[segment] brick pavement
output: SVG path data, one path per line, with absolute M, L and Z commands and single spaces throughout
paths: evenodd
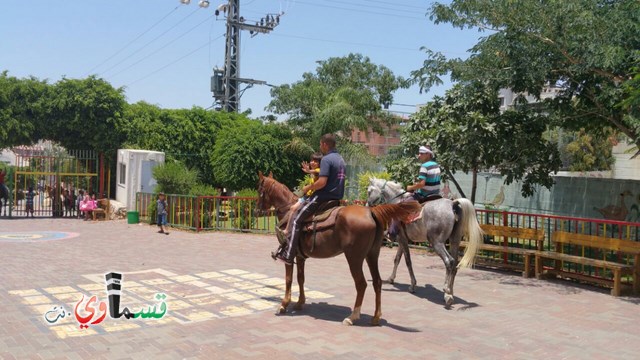
M 355 299 L 355 290 L 344 257 L 322 260 L 310 259 L 307 263 L 308 306 L 302 311 L 280 316 L 274 314 L 282 294 L 284 267 L 273 262 L 268 254 L 276 245 L 274 236 L 231 233 L 191 233 L 174 230 L 167 236 L 155 233 L 156 228 L 145 225 L 129 225 L 125 221 L 95 222 L 49 218 L 29 220 L 0 220 L 0 262 L 3 266 L 0 294 L 0 359 L 43 358 L 52 359 L 205 358 L 228 359 L 242 358 L 321 359 L 332 357 L 343 359 L 381 358 L 478 359 L 636 359 L 640 348 L 640 299 L 632 297 L 612 298 L 606 290 L 563 282 L 520 278 L 517 274 L 472 269 L 459 272 L 455 286 L 456 303 L 451 310 L 444 309 L 441 288 L 444 278 L 444 268 L 439 258 L 423 252 L 412 252 L 418 285 L 416 294 L 407 293 L 408 275 L 402 263 L 395 285 L 383 284 L 382 327 L 368 326 L 374 306 L 372 287 L 368 287 L 361 320 L 352 327 L 341 325 Z M 124 272 L 123 306 L 137 308 L 151 302 L 156 291 L 167 293 L 168 313 L 163 319 L 110 319 L 81 331 L 72 315 L 53 325 L 47 324 L 42 315 L 54 305 L 64 305 L 70 311 L 81 295 L 97 294 L 105 302 L 103 274 L 111 271 Z M 7 239 L 7 232 L 59 231 L 80 234 L 75 237 L 59 240 Z M 380 263 L 383 277 L 390 273 L 395 250 L 383 248 Z

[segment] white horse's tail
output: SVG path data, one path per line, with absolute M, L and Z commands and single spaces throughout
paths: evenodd
M 471 201 L 465 198 L 461 198 L 454 201 L 458 203 L 462 211 L 462 214 L 459 226 L 462 226 L 462 233 L 468 242 L 468 243 L 463 256 L 458 265 L 458 268 L 468 268 L 473 266 L 475 257 L 479 249 L 482 242 L 483 232 L 479 225 L 478 221 L 477 221 L 475 209 Z

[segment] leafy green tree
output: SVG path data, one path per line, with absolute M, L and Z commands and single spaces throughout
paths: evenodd
M 517 111 L 500 112 L 496 89 L 479 82 L 472 82 L 463 84 L 457 84 L 442 97 L 436 97 L 411 118 L 401 138 L 403 153 L 413 157 L 420 145 L 427 144 L 432 146 L 437 156 L 437 161 L 458 187 L 458 192 L 463 193 L 453 177 L 457 171 L 471 173 L 473 177 L 471 201 L 475 202 L 475 196 L 478 171 L 493 169 L 505 177 L 505 185 L 522 179 L 522 196 L 529 196 L 533 194 L 535 185 L 542 185 L 548 188 L 554 183 L 550 173 L 556 172 L 561 164 L 556 144 L 543 139 L 543 134 L 546 130 L 546 117 L 536 113 L 534 109 L 524 104 L 516 106 Z M 407 158 L 394 163 L 388 168 L 395 178 L 403 179 L 405 183 L 413 183 L 419 164 Z
M 20 79 L 8 75 L 7 70 L 0 74 L 0 149 L 18 145 L 29 145 L 34 143 L 43 136 L 46 124 L 44 115 L 47 107 L 47 101 L 50 85 L 35 78 Z
M 319 61 L 315 73 L 305 72 L 302 80 L 292 84 L 282 85 L 271 90 L 272 100 L 266 109 L 275 113 L 288 115 L 288 123 L 295 131 L 296 135 L 315 148 L 321 136 L 326 133 L 339 133 L 350 134 L 353 129 L 367 130 L 370 126 L 377 133 L 383 133 L 382 125 L 392 120 L 383 109 L 389 106 L 393 101 L 393 92 L 402 87 L 406 87 L 407 83 L 402 77 L 396 77 L 386 66 L 373 64 L 370 59 L 359 54 L 350 54 L 343 57 L 334 57 L 323 61 Z
M 442 82 L 441 76 L 449 73 L 454 81 L 478 80 L 538 97 L 548 85 L 557 86 L 560 90 L 556 97 L 543 100 L 550 118 L 565 128 L 577 130 L 584 127 L 588 132 L 601 131 L 607 127 L 615 128 L 633 140 L 636 144 L 640 143 L 640 122 L 637 111 L 637 93 L 631 83 L 637 80 L 637 65 L 640 60 L 640 2 L 633 0 L 564 0 L 538 1 L 516 0 L 454 0 L 447 4 L 435 3 L 431 8 L 431 19 L 437 23 L 447 23 L 459 28 L 477 29 L 485 34 L 471 50 L 468 59 L 448 59 L 440 53 L 427 50 L 427 57 L 422 68 L 412 74 L 424 90 Z
M 197 169 L 202 182 L 212 185 L 217 184 L 210 160 L 218 131 L 223 127 L 228 126 L 237 118 L 244 118 L 240 115 L 221 112 L 208 111 L 198 107 L 190 109 L 164 109 L 142 102 L 127 106 L 125 113 L 126 120 L 123 126 L 123 130 L 127 135 L 127 141 L 126 146 L 131 147 L 166 152 L 167 158 L 181 161 L 189 168 Z
M 212 169 L 219 184 L 229 189 L 235 190 L 256 187 L 258 170 L 266 173 L 273 172 L 275 178 L 290 187 L 294 186 L 303 175 L 300 169 L 300 162 L 307 159 L 308 155 L 302 156 L 289 150 L 288 146 L 292 139 L 291 130 L 280 124 L 263 124 L 259 121 L 239 118 L 233 123 L 221 129 L 218 133 L 211 159 Z
M 121 126 L 123 112 L 126 104 L 123 88 L 116 89 L 104 80 L 92 76 L 85 79 L 63 79 L 54 84 L 50 89 L 46 115 L 49 121 L 46 127 L 45 139 L 54 140 L 67 149 L 93 149 L 99 152 L 113 151 L 119 148 L 126 138 L 124 133 L 118 130 Z

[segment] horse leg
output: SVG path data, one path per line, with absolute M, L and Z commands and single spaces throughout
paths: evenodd
M 379 251 L 379 247 L 371 250 L 366 259 L 372 278 L 372 283 L 374 288 L 375 294 L 375 311 L 374 316 L 371 321 L 371 324 L 376 326 L 379 325 L 380 319 L 382 314 L 381 311 L 381 292 L 382 282 L 378 266 Z
M 457 272 L 457 260 L 455 259 L 447 252 L 444 241 L 441 241 L 434 244 L 434 249 L 444 262 L 446 269 L 446 276 L 443 291 L 444 293 L 445 305 L 447 308 L 451 306 L 454 300 L 453 291 L 453 281 Z
M 398 266 L 403 254 L 403 250 L 399 243 L 396 255 L 394 259 L 394 266 L 391 274 L 387 280 L 385 281 L 388 283 L 393 284 L 395 279 Z
M 299 295 L 298 300 L 294 308 L 296 310 L 302 310 L 306 300 L 304 289 L 305 275 L 304 271 L 305 263 L 305 259 L 302 257 L 297 257 L 297 277 L 299 288 Z
M 405 229 L 403 225 L 398 238 L 399 248 L 402 248 L 405 258 L 405 262 L 410 276 L 411 282 L 409 289 L 409 293 L 414 293 L 417 282 L 413 271 L 408 240 L 408 236 Z
M 354 280 L 355 285 L 357 293 L 355 304 L 351 315 L 343 320 L 343 324 L 348 325 L 353 325 L 353 322 L 359 319 L 360 317 L 361 308 L 367 284 L 363 271 L 362 267 L 364 259 L 360 258 L 356 258 L 350 257 L 348 253 L 344 253 L 348 261 L 351 274 Z M 355 254 L 351 256 L 359 256 Z
M 279 309 L 279 313 L 282 314 L 286 313 L 286 310 L 291 300 L 291 289 L 293 273 L 293 265 L 288 265 L 288 263 L 285 267 L 285 295 L 282 301 L 281 305 Z

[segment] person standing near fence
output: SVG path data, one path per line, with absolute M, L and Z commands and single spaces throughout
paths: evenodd
M 168 235 L 170 233 L 165 231 L 165 229 L 167 222 L 167 202 L 164 193 L 160 192 L 158 195 L 157 206 L 157 224 L 160 229 L 157 233 L 163 233 Z
M 28 187 L 28 191 L 25 195 L 26 204 L 25 213 L 26 211 L 26 215 L 28 218 L 30 213 L 32 218 L 34 217 L 34 199 L 35 195 L 34 190 L 32 186 Z

